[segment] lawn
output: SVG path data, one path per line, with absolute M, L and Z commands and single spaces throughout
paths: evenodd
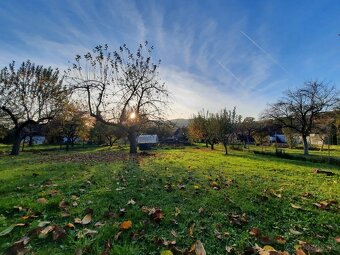
M 230 155 L 224 155 L 222 148 L 213 151 L 200 146 L 195 147 L 161 149 L 133 157 L 128 155 L 125 149 L 89 148 L 68 153 L 39 150 L 24 153 L 18 157 L 0 156 L 0 250 L 9 253 L 9 247 L 23 237 L 30 237 L 29 243 L 25 244 L 24 239 L 12 249 L 29 249 L 28 254 L 112 254 L 120 255 L 139 254 L 170 254 L 170 250 L 175 254 L 196 254 L 189 249 L 198 239 L 202 242 L 207 254 L 252 254 L 253 247 L 269 245 L 278 250 L 295 254 L 297 249 L 302 253 L 340 254 L 339 177 L 339 168 L 330 165 L 288 160 L 246 152 L 230 150 Z M 315 168 L 329 171 L 335 174 L 330 176 L 314 172 Z

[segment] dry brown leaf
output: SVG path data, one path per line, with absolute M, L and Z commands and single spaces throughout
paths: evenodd
M 91 214 L 87 214 L 87 216 L 86 214 L 82 220 L 81 219 L 81 224 L 84 225 L 85 225 L 89 224 L 92 220 L 92 215 Z
M 45 198 L 38 198 L 37 201 L 38 203 L 43 204 L 47 204 L 48 202 L 49 201 Z
M 195 223 L 194 223 L 189 227 L 188 232 L 189 236 L 192 237 L 193 237 L 194 227 L 195 229 Z
M 67 229 L 68 228 L 75 229 L 75 228 L 74 224 L 70 223 L 66 224 Z
M 178 235 L 176 231 L 175 230 L 171 230 L 171 234 L 176 238 L 178 237 Z
M 195 243 L 195 254 L 198 255 L 206 255 L 206 252 L 203 245 L 200 240 L 197 240 Z
M 66 235 L 66 233 L 65 229 L 59 226 L 55 226 L 55 227 L 52 233 L 52 237 L 54 241 L 56 241 L 62 238 Z
M 120 231 L 115 235 L 114 240 L 117 241 L 118 240 L 123 231 Z
M 23 255 L 29 252 L 29 248 L 25 247 L 25 246 L 30 240 L 30 238 L 28 237 L 24 237 L 17 241 L 4 252 L 4 255 Z
M 308 255 L 301 249 L 296 249 L 296 255 Z
M 254 227 L 252 228 L 251 228 L 250 232 L 249 230 L 250 235 L 255 236 L 253 237 L 258 237 L 259 236 L 261 232 L 259 228 Z
M 50 232 L 54 230 L 55 228 L 55 226 L 48 226 L 43 229 L 42 230 L 39 234 L 38 237 L 42 239 L 42 238 L 46 238 Z
M 296 235 L 300 235 L 303 233 L 296 230 L 292 229 L 291 229 L 288 231 L 292 234 Z
M 276 236 L 274 239 L 277 243 L 281 244 L 285 244 L 287 241 L 284 237 L 280 236 Z

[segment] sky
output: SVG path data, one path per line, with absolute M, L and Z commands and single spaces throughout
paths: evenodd
M 84 54 L 100 44 L 108 44 L 113 51 L 124 43 L 133 49 L 146 40 L 155 47 L 154 57 L 161 60 L 160 75 L 171 94 L 168 118 L 189 118 L 194 114 L 203 109 L 215 112 L 224 108 L 231 109 L 235 106 L 238 113 L 244 117 L 251 116 L 257 118 L 268 103 L 272 103 L 283 95 L 284 91 L 302 86 L 305 81 L 313 80 L 326 81 L 340 88 L 340 1 L 336 0 L 298 0 L 208 0 L 161 0 L 155 1 L 139 0 L 133 1 L 83 0 L 0 0 L 0 68 L 4 67 L 14 60 L 18 63 L 30 59 L 35 63 L 65 69 L 77 54 Z

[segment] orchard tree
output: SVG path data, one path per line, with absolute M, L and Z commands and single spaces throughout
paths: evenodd
M 311 132 L 314 125 L 314 122 L 320 113 L 333 109 L 339 102 L 339 91 L 334 87 L 322 82 L 314 81 L 310 81 L 305 83 L 303 87 L 295 90 L 289 90 L 286 92 L 284 97 L 277 102 L 268 106 L 262 117 L 276 120 L 286 127 L 293 129 L 302 136 L 304 148 L 304 155 L 308 155 L 309 151 L 307 139 Z
M 104 140 L 111 148 L 115 142 L 124 137 L 126 137 L 125 131 L 119 128 L 120 127 L 105 124 L 101 122 L 97 121 L 93 127 L 90 132 L 92 137 L 96 138 L 95 139 L 98 143 L 102 143 Z
M 141 43 L 134 54 L 125 44 L 116 51 L 110 51 L 107 45 L 94 47 L 93 51 L 82 56 L 77 55 L 74 63 L 67 73 L 68 81 L 74 89 L 78 90 L 78 98 L 84 98 L 90 115 L 105 124 L 117 127 L 124 130 L 127 134 L 130 144 L 130 153 L 137 153 L 137 143 L 136 138 L 138 133 L 146 122 L 162 118 L 167 104 L 168 92 L 163 82 L 161 82 L 158 71 L 160 61 L 154 63 L 151 56 L 153 49 L 146 41 L 143 45 Z
M 239 130 L 242 136 L 242 139 L 244 143 L 244 148 L 246 148 L 246 145 L 249 144 L 253 135 L 256 130 L 256 125 L 255 118 L 251 117 L 246 117 L 239 125 Z
M 293 129 L 288 127 L 284 127 L 283 126 L 282 131 L 286 139 L 286 141 L 290 149 L 293 149 L 297 144 L 298 139 L 296 131 Z
M 228 154 L 228 145 L 234 140 L 236 140 L 237 132 L 237 130 L 241 122 L 242 117 L 236 113 L 236 108 L 234 108 L 233 111 L 229 111 L 226 109 L 224 109 L 219 113 L 215 115 L 218 125 L 218 139 L 223 145 L 225 149 L 225 154 Z
M 49 123 L 47 128 L 47 132 L 48 136 L 55 136 L 59 137 L 60 142 L 64 142 L 66 145 L 66 151 L 68 151 L 70 146 L 73 147 L 75 143 L 78 139 L 83 140 L 87 140 L 89 137 L 90 129 L 92 125 L 92 121 L 85 111 L 83 111 L 76 105 L 72 103 L 66 103 L 61 111 L 56 118 Z
M 18 155 L 19 153 L 21 140 L 23 139 L 23 131 L 26 127 L 45 123 L 53 119 L 63 106 L 65 100 L 69 94 L 63 85 L 59 74 L 59 70 L 36 65 L 27 59 L 17 70 L 14 62 L 0 71 L 0 110 L 1 122 L 14 130 L 14 140 L 12 148 L 11 155 Z

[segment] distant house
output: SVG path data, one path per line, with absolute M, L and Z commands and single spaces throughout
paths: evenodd
M 159 140 L 157 135 L 139 135 L 137 138 L 137 143 L 140 150 L 147 150 L 151 149 L 151 148 L 159 143 Z
M 29 143 L 30 142 L 30 138 L 32 143 L 32 144 L 36 145 L 40 145 L 45 143 L 46 141 L 46 137 L 41 135 L 34 135 L 30 137 L 29 136 L 25 137 L 24 141 L 25 143 Z
M 269 138 L 271 139 L 269 139 L 270 143 L 285 143 L 287 142 L 286 139 L 285 135 L 281 134 L 273 134 L 275 135 L 271 135 Z
M 162 143 L 167 144 L 174 144 L 179 145 L 177 144 L 184 145 L 189 144 L 189 142 L 184 128 L 177 128 L 177 129 L 173 134 L 171 137 L 169 137 L 162 141 Z

